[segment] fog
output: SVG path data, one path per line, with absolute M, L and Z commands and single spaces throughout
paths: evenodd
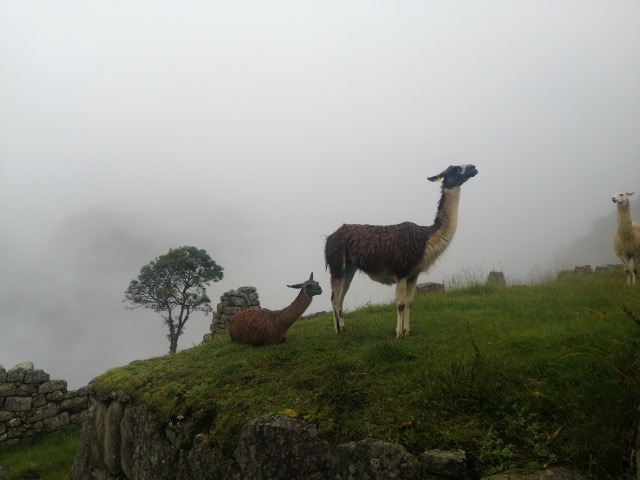
M 205 249 L 224 270 L 224 278 L 207 289 L 215 305 L 223 292 L 249 284 L 257 287 L 263 307 L 282 308 L 296 295 L 285 285 L 304 281 L 312 270 L 325 292 L 314 300 L 308 312 L 330 310 L 330 288 L 323 256 L 324 238 L 343 223 L 389 224 L 409 221 L 429 226 L 434 218 L 441 187 L 426 180 L 451 164 L 474 163 L 480 173 L 462 187 L 458 230 L 451 246 L 421 281 L 445 282 L 460 275 L 483 275 L 493 269 L 504 271 L 509 281 L 525 283 L 570 265 L 616 263 L 611 244 L 616 222 L 610 196 L 619 191 L 640 191 L 640 5 L 636 0 L 482 1 L 269 1 L 0 1 L 0 363 L 7 368 L 27 359 L 76 389 L 107 370 L 134 360 L 166 354 L 169 346 L 160 316 L 150 311 L 125 309 L 123 292 L 142 266 L 175 246 L 192 245 Z M 347 297 L 346 309 L 391 301 L 395 291 L 358 274 Z M 212 318 L 194 314 L 178 344 L 182 350 L 200 342 Z M 640 221 L 640 202 L 633 202 L 632 216 Z M 572 247 L 580 239 L 592 248 L 578 250 Z M 325 334 L 335 335 L 328 321 Z

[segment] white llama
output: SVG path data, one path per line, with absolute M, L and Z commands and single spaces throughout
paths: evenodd
M 614 248 L 616 255 L 620 258 L 623 263 L 626 275 L 626 281 L 627 285 L 632 285 L 636 283 L 636 277 L 638 273 L 638 265 L 640 262 L 640 225 L 632 222 L 630 212 L 629 197 L 634 194 L 632 193 L 617 193 L 612 197 L 612 201 L 617 205 L 617 229 L 614 240 Z

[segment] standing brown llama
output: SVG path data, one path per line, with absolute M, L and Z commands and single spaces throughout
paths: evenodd
M 396 284 L 396 296 L 397 316 L 396 337 L 401 338 L 410 334 L 410 311 L 419 274 L 426 271 L 451 242 L 457 226 L 457 215 L 461 185 L 479 173 L 474 165 L 450 166 L 438 175 L 427 178 L 431 181 L 442 181 L 442 191 L 434 224 L 430 226 L 419 226 L 410 222 L 386 226 L 346 224 L 327 237 L 325 248 L 325 260 L 331 276 L 333 314 L 336 332 L 340 334 L 345 331 L 343 316 L 343 301 L 356 271 L 361 270 L 373 280 L 385 284 Z

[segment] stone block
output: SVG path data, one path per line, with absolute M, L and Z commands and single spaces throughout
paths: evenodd
M 26 361 L 28 362 L 22 362 L 18 364 L 13 368 L 17 369 L 21 369 L 25 370 L 25 372 L 33 371 L 34 369 L 34 365 L 32 362 Z
M 416 286 L 416 293 L 429 293 L 444 292 L 445 288 L 444 284 L 440 283 L 430 282 L 425 283 L 421 283 Z
M 49 403 L 39 408 L 35 409 L 31 411 L 26 415 L 25 420 L 29 423 L 34 423 L 54 416 L 58 414 L 59 410 L 58 405 L 54 403 Z
M 32 396 L 37 393 L 39 387 L 35 384 L 19 384 L 21 385 L 16 385 L 16 396 Z
M 10 383 L 0 383 L 0 397 L 13 396 L 16 392 L 16 388 L 14 384 Z
M 61 401 L 63 400 L 65 395 L 63 391 L 59 390 L 57 390 L 46 394 L 46 397 L 48 401 Z
M 24 378 L 24 383 L 31 384 L 40 384 L 50 380 L 50 375 L 43 370 L 37 369 L 39 370 L 27 371 Z
M 32 404 L 32 408 L 39 408 L 45 405 L 47 402 L 46 396 L 43 394 L 39 394 L 34 397 L 33 396 Z
M 426 450 L 422 456 L 424 468 L 428 473 L 442 476 L 446 478 L 454 478 L 459 479 L 468 478 L 469 473 L 469 468 L 466 454 L 463 450 L 456 451 Z
M 22 412 L 30 410 L 32 405 L 32 397 L 6 397 L 4 405 L 4 410 L 8 411 L 17 412 Z
M 243 427 L 238 446 L 235 452 L 235 457 L 242 471 L 243 478 L 267 478 L 274 479 L 297 478 L 313 478 L 325 470 L 330 461 L 331 455 L 331 445 L 326 441 L 319 438 L 315 427 L 302 420 L 292 419 L 284 415 L 275 415 L 256 418 Z M 325 478 L 349 478 L 333 476 Z M 361 475 L 359 478 L 370 478 Z
M 11 412 L 3 410 L 1 411 L 0 412 L 0 422 L 5 422 L 9 420 L 15 416 L 15 412 Z
M 119 401 L 112 401 L 109 405 L 105 417 L 104 457 L 104 464 L 111 473 L 117 473 L 121 468 L 120 462 L 121 454 L 121 423 L 124 413 L 124 407 Z
M 18 417 L 14 417 L 16 418 L 13 418 L 7 422 L 6 423 L 7 427 L 12 428 L 14 428 L 19 426 L 22 424 L 22 420 Z
M 229 306 L 238 307 L 245 307 L 249 306 L 249 302 L 248 299 L 243 296 L 234 296 L 229 298 L 228 304 Z
M 59 406 L 60 410 L 65 411 L 70 411 L 77 412 L 86 409 L 88 405 L 87 397 L 76 397 L 68 399 L 62 401 Z
M 56 416 L 44 420 L 44 426 L 47 431 L 52 431 L 57 430 L 68 425 L 69 423 L 69 415 L 66 411 Z
M 225 306 L 225 311 L 224 313 L 228 315 L 234 315 L 246 309 L 242 307 L 232 306 L 227 306 L 226 308 Z
M 10 440 L 20 439 L 21 438 L 26 437 L 31 435 L 31 431 L 30 433 L 26 428 L 22 427 L 16 427 L 18 428 L 8 429 L 8 430 L 6 434 L 6 438 Z
M 86 420 L 90 418 L 89 415 L 89 411 L 88 409 L 77 413 L 72 412 L 68 412 L 69 414 L 69 420 L 71 424 L 78 425 L 83 425 L 83 424 Z
M 64 392 L 64 397 L 65 401 L 67 399 L 73 398 L 78 396 L 78 394 L 76 390 L 70 390 L 65 393 Z
M 384 480 L 392 478 L 399 478 L 414 479 L 420 478 L 421 466 L 417 458 L 407 452 L 401 445 L 372 440 L 364 440 L 357 442 L 344 444 L 337 447 L 335 455 L 331 460 L 331 470 L 328 478 L 365 478 L 373 480 Z
M 48 393 L 53 392 L 57 390 L 62 390 L 66 391 L 67 386 L 67 382 L 64 380 L 54 380 L 52 381 L 48 381 L 39 386 L 38 391 L 40 393 Z
M 13 368 L 6 373 L 6 382 L 19 383 L 23 383 L 25 375 L 27 373 L 25 369 L 21 368 Z
M 6 373 L 6 369 L 1 365 L 0 366 L 0 383 L 6 382 L 5 381 Z

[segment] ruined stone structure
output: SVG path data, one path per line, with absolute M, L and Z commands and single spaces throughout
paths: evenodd
M 574 267 L 574 270 L 561 270 L 557 275 L 557 279 L 565 278 L 572 275 L 590 275 L 594 273 L 591 265 L 586 265 L 582 266 L 578 266 Z
M 445 292 L 445 287 L 444 283 L 428 282 L 426 283 L 421 283 L 416 285 L 416 293 L 421 294 L 433 293 L 440 292 Z
M 502 285 L 506 285 L 506 282 L 505 277 L 503 272 L 497 271 L 491 271 L 488 275 L 487 279 L 487 283 L 490 284 Z
M 213 319 L 210 328 L 210 333 L 204 335 L 203 341 L 207 341 L 211 338 L 218 335 L 223 332 L 227 331 L 229 322 L 236 313 L 249 308 L 260 307 L 259 296 L 255 287 L 247 286 L 240 287 L 236 290 L 231 290 L 223 294 L 220 298 L 220 302 L 217 306 L 216 312 L 213 315 Z
M 35 369 L 32 362 L 24 362 L 7 371 L 0 364 L 0 445 L 7 443 L 13 443 L 39 432 L 50 432 L 64 427 L 72 423 L 82 423 L 81 413 L 88 409 L 88 388 L 84 387 L 76 391 L 68 391 L 66 380 L 50 380 L 50 375 L 43 370 Z

